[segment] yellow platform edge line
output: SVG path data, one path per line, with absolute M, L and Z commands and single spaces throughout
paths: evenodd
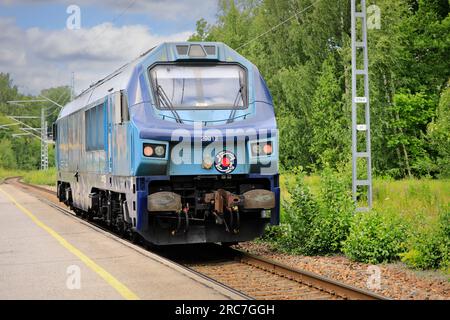
M 88 267 L 100 276 L 124 298 L 128 300 L 139 300 L 139 297 L 123 284 L 108 272 L 96 263 L 86 255 L 70 243 L 55 231 L 41 221 L 33 214 L 31 212 L 16 201 L 15 198 L 1 188 L 0 187 L 0 192 L 2 193 L 24 213 L 37 225 L 47 232 L 55 239 L 66 249 L 77 257 Z

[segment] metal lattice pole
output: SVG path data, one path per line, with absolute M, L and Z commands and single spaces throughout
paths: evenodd
M 47 126 L 47 122 L 45 116 L 45 108 L 41 108 L 41 170 L 48 170 L 48 145 Z
M 352 188 L 353 198 L 356 203 L 356 211 L 368 211 L 372 206 L 372 175 L 371 152 L 370 123 L 370 108 L 369 85 L 368 60 L 367 31 L 366 0 L 351 0 L 351 25 L 352 47 Z M 366 159 L 366 167 L 367 171 L 365 177 L 358 176 L 358 159 Z M 367 202 L 367 206 L 359 206 L 358 197 L 362 194 L 358 187 L 366 187 Z M 358 145 L 358 133 L 364 135 L 365 145 L 365 150 L 359 150 Z M 358 91 L 359 77 L 365 77 L 362 81 L 364 96 L 359 96 Z M 358 57 L 362 57 L 363 61 L 363 68 L 358 70 Z M 364 115 L 363 120 L 358 117 L 359 108 L 364 108 Z M 357 30 L 357 22 L 361 21 L 361 30 Z M 358 12 L 357 2 L 359 2 L 361 8 Z M 358 54 L 358 50 L 362 50 L 362 54 Z
M 7 116 L 11 119 L 25 128 L 19 128 L 27 133 L 21 134 L 13 134 L 13 137 L 28 135 L 32 136 L 40 140 L 41 144 L 41 170 L 48 170 L 49 163 L 49 159 L 48 146 L 51 142 L 48 138 L 48 123 L 46 120 L 46 109 L 44 106 L 40 106 L 41 108 L 41 128 L 34 128 L 23 122 L 18 119 L 39 119 L 39 117 L 31 116 Z M 44 99 L 25 100 L 9 101 L 7 103 L 13 105 L 24 108 L 25 104 L 32 103 L 50 102 L 51 103 L 58 107 L 63 108 L 63 106 L 49 98 L 41 94 L 40 97 Z

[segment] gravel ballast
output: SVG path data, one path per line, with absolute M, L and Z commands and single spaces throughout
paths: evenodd
M 308 256 L 290 255 L 274 251 L 269 244 L 250 242 L 237 245 L 235 248 L 282 263 L 289 266 L 319 274 L 323 276 L 367 290 L 369 290 L 393 299 L 412 300 L 450 300 L 450 282 L 447 276 L 438 271 L 419 272 L 409 269 L 401 263 L 372 265 L 352 261 L 343 256 Z

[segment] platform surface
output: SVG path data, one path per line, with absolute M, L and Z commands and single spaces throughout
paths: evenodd
M 241 297 L 217 285 L 211 284 L 200 277 L 191 274 L 182 268 L 174 266 L 151 253 L 141 252 L 125 244 L 73 217 L 68 216 L 36 198 L 11 185 L 1 184 L 0 189 L 0 299 L 219 299 L 238 299 Z

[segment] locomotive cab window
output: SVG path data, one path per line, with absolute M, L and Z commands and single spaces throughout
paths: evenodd
M 103 150 L 105 146 L 104 129 L 104 104 L 100 104 L 90 109 L 85 112 L 85 117 L 86 139 L 86 150 L 89 151 Z
M 225 109 L 245 109 L 248 105 L 246 75 L 245 69 L 235 64 L 205 65 L 188 65 L 172 64 L 170 65 L 157 65 L 150 70 L 150 76 L 157 107 L 160 109 L 194 110 Z

